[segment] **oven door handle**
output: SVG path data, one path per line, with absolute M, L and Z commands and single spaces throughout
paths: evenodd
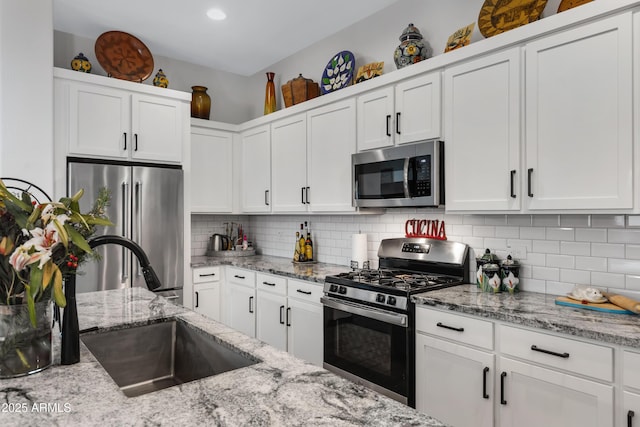
M 352 303 L 328 297 L 321 297 L 321 301 L 325 306 L 357 315 L 407 328 L 408 326 L 408 316 L 404 314 L 395 313 L 357 304 Z
M 410 157 L 409 159 L 408 157 L 404 159 L 403 172 L 403 185 L 404 197 L 406 198 L 410 198 L 411 196 L 409 188 L 409 177 Z

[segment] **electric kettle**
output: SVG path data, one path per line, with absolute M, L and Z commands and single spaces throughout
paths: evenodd
M 230 241 L 228 237 L 220 234 L 213 234 L 210 239 L 210 251 L 216 252 L 228 250 L 230 247 Z

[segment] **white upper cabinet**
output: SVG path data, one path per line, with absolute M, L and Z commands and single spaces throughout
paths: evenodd
M 204 127 L 191 126 L 191 213 L 231 213 L 233 209 L 233 189 L 232 185 L 233 169 L 233 133 Z
M 307 191 L 307 146 L 306 141 L 307 137 L 306 114 L 303 113 L 271 123 L 271 137 L 272 193 L 272 212 L 307 212 L 307 204 L 305 198 Z
M 242 169 L 243 173 L 242 180 L 242 195 L 243 199 L 242 208 L 243 212 L 271 212 L 271 144 L 270 125 L 268 124 L 245 131 L 241 134 L 242 152 Z
M 352 202 L 352 188 L 351 157 L 356 151 L 356 112 L 355 99 L 348 99 L 309 111 L 307 115 L 308 188 L 306 198 L 310 211 L 319 212 L 344 212 L 355 211 Z
M 633 207 L 633 149 L 632 82 L 633 74 L 632 13 L 628 12 L 620 15 L 594 22 L 525 44 L 526 138 L 526 176 L 522 179 L 527 209 L 531 211 L 562 209 L 629 209 Z
M 402 82 L 394 86 L 389 86 L 360 95 L 357 100 L 357 151 L 380 148 L 397 144 L 409 143 L 429 139 L 435 139 L 440 137 L 441 109 L 441 91 L 440 70 Z
M 185 135 L 189 128 L 188 104 L 185 93 L 166 90 L 171 96 L 149 94 L 161 89 L 140 86 L 140 92 L 125 89 L 129 82 L 112 81 L 100 76 L 76 76 L 67 70 L 56 70 L 55 88 L 56 92 L 56 138 L 61 140 L 58 144 L 64 147 L 65 155 L 114 159 L 174 163 L 181 163 L 183 146 Z
M 521 86 L 520 81 L 520 48 L 516 47 L 446 68 L 444 74 L 444 112 L 446 209 L 450 211 L 506 211 L 519 209 L 522 196 L 519 192 L 520 126 Z

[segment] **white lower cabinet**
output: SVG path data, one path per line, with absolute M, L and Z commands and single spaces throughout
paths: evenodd
M 458 427 L 472 426 L 529 427 L 614 427 L 614 403 L 613 348 L 527 329 L 514 327 L 477 318 L 425 308 L 417 308 L 416 316 L 416 408 L 448 424 Z M 624 397 L 627 413 L 640 401 L 637 394 L 626 392 Z
M 221 282 L 220 267 L 208 267 L 194 268 L 192 272 L 194 310 L 214 320 L 221 321 Z
M 287 337 L 286 324 L 285 320 L 287 303 L 286 292 L 286 278 L 259 273 L 256 276 L 257 299 L 256 318 L 256 338 L 272 346 L 287 351 Z
M 287 286 L 288 290 L 286 323 L 287 327 L 287 345 L 289 353 L 318 366 L 322 366 L 323 360 L 323 307 L 319 300 L 324 289 L 321 284 L 289 279 Z
M 622 377 L 623 383 L 622 406 L 621 413 L 619 415 L 620 419 L 619 426 L 632 427 L 640 427 L 640 353 L 628 351 L 623 351 L 623 369 Z
M 249 270 L 227 267 L 226 278 L 224 304 L 224 318 L 227 325 L 251 337 L 256 337 L 256 302 L 255 273 Z
M 619 425 L 629 427 L 635 427 L 640 426 L 640 394 L 627 391 L 623 391 L 623 411 L 622 415 L 623 423 L 618 423 Z

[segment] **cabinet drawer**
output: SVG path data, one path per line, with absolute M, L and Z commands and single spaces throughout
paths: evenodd
M 310 302 L 320 304 L 320 299 L 323 294 L 323 286 L 321 283 L 293 280 L 289 279 L 287 286 L 287 294 L 289 298 L 293 298 Z
M 640 390 L 640 369 L 637 368 L 640 366 L 640 353 L 636 353 L 628 351 L 623 351 L 623 382 L 624 386 L 633 387 Z
M 607 381 L 613 381 L 613 349 L 608 347 L 588 343 L 508 326 L 500 325 L 500 334 L 499 338 L 500 350 L 503 355 L 509 355 L 551 367 Z
M 226 274 L 226 282 L 231 283 L 238 284 L 254 288 L 255 286 L 255 281 L 256 273 L 252 271 L 233 267 L 227 267 Z
M 208 267 L 200 267 L 192 269 L 192 280 L 194 284 L 196 283 L 211 282 L 220 280 L 220 266 L 210 266 Z
M 256 273 L 256 285 L 257 289 L 259 289 L 275 293 L 282 295 L 286 295 L 287 285 L 287 279 L 284 277 L 266 274 L 260 273 Z
M 439 311 L 424 307 L 417 306 L 416 311 L 416 331 L 450 339 L 466 344 L 472 345 L 487 349 L 492 350 L 494 346 L 494 342 L 493 323 L 478 319 Z

